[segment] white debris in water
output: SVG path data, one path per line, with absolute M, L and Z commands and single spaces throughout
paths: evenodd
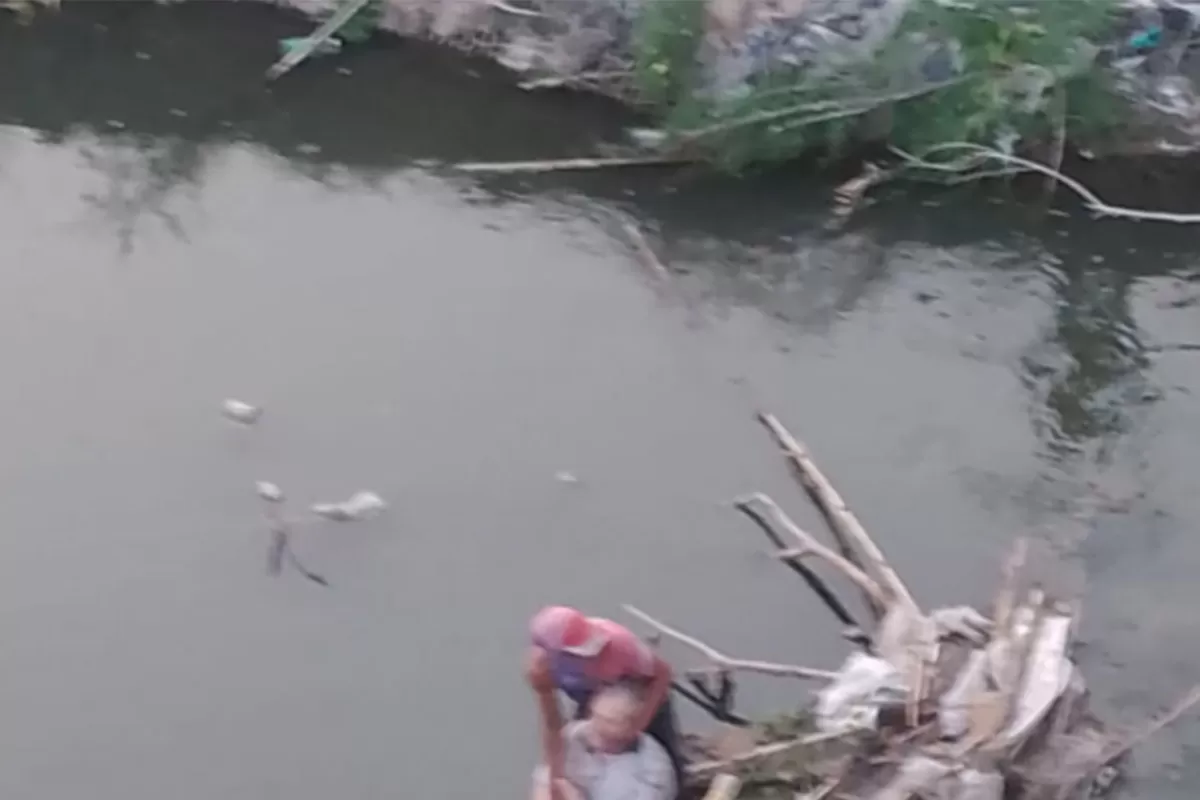
M 229 420 L 246 425 L 252 425 L 256 423 L 263 413 L 263 408 L 234 399 L 226 399 L 222 404 L 222 414 Z
M 359 521 L 376 516 L 383 512 L 387 506 L 384 500 L 376 493 L 369 491 L 358 491 L 347 500 L 335 503 L 318 503 L 311 506 L 311 511 L 319 516 L 338 522 Z
M 284 498 L 281 488 L 276 484 L 266 481 L 258 481 L 255 485 L 257 495 L 262 499 L 269 502 L 276 503 L 282 502 Z

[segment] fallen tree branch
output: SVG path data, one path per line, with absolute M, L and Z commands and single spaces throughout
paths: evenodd
M 699 652 L 716 666 L 725 670 L 751 672 L 779 676 L 818 680 L 831 680 L 837 676 L 835 672 L 800 666 L 753 660 L 735 659 L 730 657 L 698 639 L 668 626 L 635 607 L 627 604 L 622 606 L 625 611 L 666 636 Z
M 639 156 L 633 157 L 590 158 L 574 158 L 502 162 L 463 162 L 452 166 L 456 171 L 472 173 L 507 174 L 589 170 L 638 166 L 661 166 L 694 163 L 694 159 L 680 156 Z
M 841 572 L 857 586 L 875 603 L 885 606 L 885 594 L 875 580 L 859 567 L 815 538 L 795 524 L 768 495 L 756 493 L 735 500 L 734 507 L 751 518 L 755 518 L 753 504 L 757 503 L 766 509 L 766 516 L 786 531 L 800 543 L 799 547 L 779 552 L 775 556 L 785 561 L 798 560 L 811 555 L 819 557 Z
M 771 433 L 786 455 L 803 487 L 818 507 L 838 538 L 843 550 L 865 556 L 867 569 L 862 563 L 860 558 L 846 558 L 868 574 L 873 570 L 888 595 L 914 608 L 918 607 L 912 595 L 863 526 L 828 479 L 817 466 L 804 446 L 772 414 L 760 413 L 757 417 Z M 872 610 L 879 618 L 886 603 L 873 604 Z
M 911 166 L 942 171 L 959 171 L 928 161 L 928 156 L 937 153 L 957 150 L 994 160 L 1053 178 L 1076 194 L 1083 202 L 1084 206 L 1098 216 L 1141 221 L 1152 221 L 1182 224 L 1200 224 L 1200 214 L 1183 214 L 1161 211 L 1154 211 L 1117 206 L 1107 203 L 1080 182 L 1061 173 L 1044 164 L 970 142 L 949 142 L 929 148 L 919 157 L 894 147 L 888 148 Z
M 785 559 L 784 563 L 803 578 L 809 586 L 844 625 L 862 630 L 861 626 L 840 600 L 816 573 L 797 557 Z M 738 508 L 757 525 L 777 548 L 777 557 L 782 553 L 795 551 L 789 549 L 767 519 L 756 509 L 749 505 L 743 505 Z

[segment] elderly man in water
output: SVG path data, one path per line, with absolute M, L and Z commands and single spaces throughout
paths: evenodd
M 570 723 L 562 730 L 563 771 L 561 777 L 551 778 L 549 769 L 544 764 L 535 771 L 532 800 L 673 800 L 677 793 L 676 774 L 666 750 L 652 737 L 641 732 L 637 726 L 643 703 L 635 688 L 620 685 L 601 689 L 592 696 L 589 718 Z
M 538 700 L 544 760 L 552 788 L 563 775 L 563 721 L 557 698 L 559 690 L 575 703 L 575 720 L 584 719 L 595 710 L 591 708 L 595 695 L 602 689 L 620 684 L 634 687 L 641 695 L 631 723 L 637 732 L 648 734 L 667 752 L 678 785 L 682 771 L 674 714 L 670 701 L 672 674 L 670 666 L 632 632 L 611 620 L 587 617 L 574 608 L 552 605 L 539 611 L 531 622 L 532 646 L 527 658 L 526 677 Z

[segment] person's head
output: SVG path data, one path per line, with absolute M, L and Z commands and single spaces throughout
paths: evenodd
M 606 752 L 620 752 L 634 743 L 640 733 L 636 721 L 643 701 L 639 693 L 631 687 L 620 685 L 602 689 L 593 696 L 589 708 L 589 722 L 588 731 L 593 747 Z
M 550 650 L 558 651 L 577 658 L 588 659 L 597 655 L 607 643 L 608 637 L 587 617 L 576 609 L 564 606 L 549 606 L 538 612 L 530 624 L 535 641 Z

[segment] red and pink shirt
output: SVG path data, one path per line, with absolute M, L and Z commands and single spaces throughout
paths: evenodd
M 653 679 L 657 657 L 647 644 L 622 625 L 606 619 L 592 618 L 589 622 L 606 636 L 607 643 L 594 657 L 575 656 L 561 651 L 561 632 L 551 623 L 534 621 L 531 632 L 533 644 L 547 651 L 551 658 L 551 669 L 556 685 L 576 702 L 583 701 L 600 687 L 626 680 L 641 682 Z

